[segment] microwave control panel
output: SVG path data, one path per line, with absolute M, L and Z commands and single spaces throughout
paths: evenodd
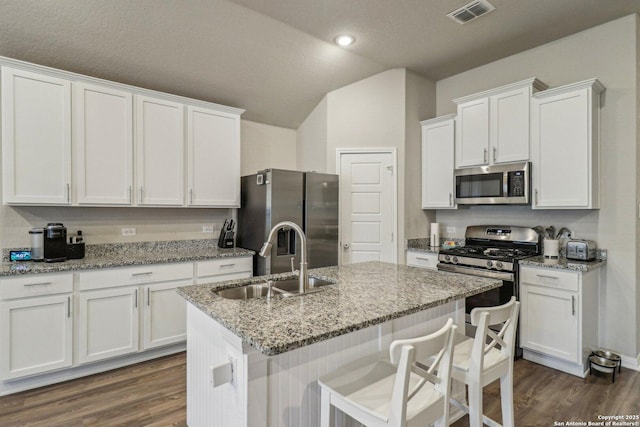
M 520 170 L 518 171 L 514 171 L 508 172 L 508 180 L 509 184 L 508 186 L 509 190 L 508 195 L 510 197 L 520 197 L 525 196 L 525 171 Z

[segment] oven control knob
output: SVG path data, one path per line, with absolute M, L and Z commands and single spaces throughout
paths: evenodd
M 492 268 L 493 267 L 493 263 L 490 259 L 486 264 L 488 268 Z
M 449 255 L 445 255 L 444 258 L 445 261 L 448 262 L 450 261 L 451 257 Z
M 503 263 L 499 261 L 497 262 L 496 263 L 496 268 L 498 269 L 502 269 L 503 267 Z
M 458 262 L 458 258 L 455 256 L 453 256 L 452 259 L 452 263 L 456 264 Z

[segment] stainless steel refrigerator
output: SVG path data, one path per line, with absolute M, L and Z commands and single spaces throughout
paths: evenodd
M 307 238 L 308 260 L 309 268 L 338 265 L 338 175 L 275 169 L 267 169 L 252 175 L 241 177 L 241 207 L 238 211 L 237 246 L 253 250 L 257 253 L 266 239 L 272 227 L 280 221 L 291 221 L 302 227 Z M 289 229 L 279 231 L 270 256 L 266 258 L 254 255 L 254 275 L 261 275 L 291 271 L 291 261 L 293 257 L 295 269 L 299 269 L 300 255 L 300 242 L 294 231 Z

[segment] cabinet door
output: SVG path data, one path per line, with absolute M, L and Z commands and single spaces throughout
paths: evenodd
M 543 287 L 521 284 L 521 343 L 522 347 L 576 363 L 580 362 L 578 349 L 579 329 L 578 331 L 579 306 L 578 293 L 555 290 Z
M 530 137 L 529 132 L 531 87 L 525 87 L 490 97 L 490 133 L 491 163 L 502 163 L 529 160 Z
M 136 96 L 136 152 L 137 156 L 136 169 L 137 205 L 174 206 L 182 206 L 184 202 L 184 153 L 185 149 L 184 106 L 181 104 L 148 97 Z
M 127 287 L 104 290 L 81 292 L 79 296 L 78 358 L 79 363 L 91 362 L 138 351 L 138 287 Z
M 78 83 L 74 85 L 76 105 L 75 124 L 76 135 L 74 157 L 76 200 L 78 204 L 130 205 L 132 200 L 133 149 L 132 122 L 132 97 L 130 93 L 99 86 Z
M 488 146 L 489 144 L 489 98 L 483 98 L 473 101 L 471 101 L 458 105 L 456 125 L 457 129 L 455 151 L 456 167 L 462 167 L 483 165 L 488 164 L 489 160 Z
M 3 200 L 5 204 L 40 204 L 63 205 L 70 204 L 71 164 L 71 85 L 70 81 L 29 72 L 2 67 L 2 110 Z
M 444 121 L 422 126 L 422 209 L 435 208 L 455 208 L 454 201 L 455 185 L 453 172 L 454 168 L 455 119 L 449 119 Z
M 597 135 L 598 95 L 592 95 L 590 89 L 579 89 L 550 96 L 543 93 L 533 98 L 532 105 L 532 137 L 533 187 L 533 208 L 541 209 L 574 208 L 598 208 L 598 160 L 599 160 Z
M 239 207 L 240 171 L 240 116 L 197 107 L 188 107 L 188 205 L 193 206 L 228 207 Z
M 143 315 L 143 349 L 147 349 L 184 341 L 186 340 L 186 301 L 176 292 L 176 288 L 180 286 L 189 286 L 193 284 L 192 280 L 187 281 L 148 285 L 143 287 L 144 302 Z
M 72 366 L 72 336 L 71 295 L 58 295 L 46 297 L 23 299 L 0 303 L 0 375 L 0 379 L 4 380 L 17 378 L 67 367 Z

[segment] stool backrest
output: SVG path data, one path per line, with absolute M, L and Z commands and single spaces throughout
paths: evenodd
M 470 370 L 477 370 L 481 373 L 484 365 L 484 357 L 491 349 L 498 346 L 501 353 L 506 357 L 512 360 L 514 353 L 516 331 L 518 320 L 519 306 L 520 304 L 515 297 L 511 297 L 510 301 L 504 305 L 493 307 L 478 307 L 473 309 L 470 314 L 472 325 L 477 327 L 471 356 Z M 498 333 L 488 326 L 501 325 Z
M 450 395 L 454 334 L 456 327 L 451 317 L 441 329 L 429 335 L 417 338 L 393 341 L 390 346 L 390 360 L 398 369 L 393 388 L 389 419 L 389 425 L 396 426 L 405 426 L 407 404 L 427 382 L 431 382 L 444 397 L 444 407 L 445 425 L 448 425 L 448 404 Z M 436 354 L 436 359 L 428 370 L 416 365 L 416 360 L 423 360 Z M 416 384 L 410 384 L 410 377 L 411 371 L 423 378 Z

